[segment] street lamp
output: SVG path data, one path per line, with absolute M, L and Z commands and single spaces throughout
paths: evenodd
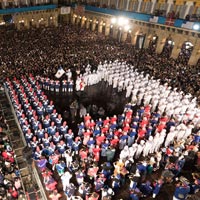
M 125 31 L 129 31 L 130 30 L 130 26 L 128 25 L 127 24 L 124 28 Z
M 121 16 L 117 18 L 112 18 L 111 21 L 111 28 L 113 28 L 113 25 L 117 24 L 118 29 L 119 33 L 118 31 L 119 34 L 118 35 L 118 39 L 119 43 L 121 41 L 122 33 L 122 26 L 125 32 L 126 30 L 126 32 L 130 31 L 130 29 L 129 20 L 126 18 L 122 16 Z
M 116 18 L 112 18 L 111 21 L 112 24 L 114 24 L 118 21 L 117 20 Z
M 117 21 L 117 22 L 119 26 L 124 25 L 128 25 L 128 19 L 123 17 L 119 17 Z
M 198 24 L 194 24 L 193 26 L 193 30 L 200 30 L 200 25 Z

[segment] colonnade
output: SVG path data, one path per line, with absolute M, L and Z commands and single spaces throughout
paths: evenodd
M 156 26 L 146 22 L 142 22 L 133 20 L 130 20 L 129 24 L 130 28 L 125 30 L 123 26 L 120 26 L 116 24 L 112 24 L 112 17 L 106 15 L 98 16 L 86 12 L 84 16 L 79 16 L 72 13 L 71 18 L 71 22 L 75 25 L 79 26 L 82 28 L 91 29 L 89 30 L 94 31 L 116 39 L 120 42 L 124 42 L 127 41 L 128 36 L 131 37 L 131 41 L 129 41 L 132 45 L 136 45 L 138 35 L 144 35 L 145 37 L 143 48 L 148 48 L 150 41 L 156 36 L 157 38 L 156 53 L 161 54 L 164 47 L 167 39 L 170 37 L 173 44 L 173 47 L 171 55 L 172 58 L 177 59 L 181 51 L 182 45 L 186 42 L 190 42 L 194 46 L 188 63 L 192 65 L 196 64 L 200 58 L 200 33 L 193 31 L 186 31 L 183 29 L 161 25 Z

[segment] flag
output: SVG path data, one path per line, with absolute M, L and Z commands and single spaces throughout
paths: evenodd
M 175 19 L 174 19 L 170 17 L 168 18 L 166 18 L 166 20 L 165 25 L 172 26 L 174 26 Z
M 85 11 L 85 6 L 83 5 L 77 5 L 76 3 L 74 13 L 78 15 L 84 15 Z
M 63 77 L 62 76 L 65 72 L 63 68 L 61 67 L 60 66 L 56 74 L 55 73 L 55 77 L 59 79 L 59 78 Z
M 69 7 L 61 7 L 61 13 L 60 11 L 61 15 L 67 14 L 70 14 L 71 8 Z

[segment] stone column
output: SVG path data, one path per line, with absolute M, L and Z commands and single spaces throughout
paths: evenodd
M 140 12 L 142 1 L 143 0 L 139 0 L 139 4 L 138 7 L 137 12 Z
M 108 0 L 107 6 L 110 7 L 110 0 Z
M 27 29 L 31 28 L 30 27 L 30 23 L 28 19 L 25 19 L 25 20 L 24 24 Z
M 194 46 L 194 48 L 190 57 L 188 64 L 192 65 L 196 65 L 198 61 L 200 58 L 200 41 L 197 41 Z
M 177 59 L 181 50 L 182 46 L 185 41 L 185 38 L 184 37 L 180 37 L 180 35 L 178 34 L 173 34 L 172 38 L 174 42 L 174 46 L 172 50 L 171 57 L 175 59 Z
M 127 38 L 128 32 L 126 31 L 121 30 L 122 32 L 121 41 L 124 42 L 125 42 Z
M 137 36 L 141 31 L 140 27 L 141 28 L 140 26 L 135 24 L 132 28 L 132 34 L 131 32 L 132 36 L 131 35 L 132 40 L 131 42 L 134 46 L 136 43 Z
M 103 0 L 100 0 L 100 6 L 101 8 L 103 4 Z
M 80 17 L 77 17 L 75 25 L 79 25 L 80 21 L 81 21 Z
M 128 11 L 129 9 L 130 0 L 127 0 L 126 6 L 125 10 Z
M 144 42 L 144 46 L 143 46 L 145 49 L 149 47 L 149 43 L 151 38 L 151 35 L 147 35 L 146 33 L 145 41 Z
M 96 27 L 97 23 L 96 25 L 96 19 L 92 21 L 92 31 L 94 31 Z
M 169 13 L 172 5 L 174 4 L 174 1 L 172 0 L 168 0 L 167 2 L 168 6 L 166 12 L 167 13 Z
M 20 31 L 20 24 L 17 20 L 17 24 L 16 22 L 15 25 L 18 31 L 19 29 Z
M 169 33 L 165 31 L 161 30 L 163 31 L 159 30 L 161 31 L 157 32 L 158 36 L 157 46 L 156 49 L 156 53 L 160 54 L 162 51 L 165 44 L 166 40 L 169 36 Z
M 119 9 L 119 1 L 121 0 L 116 0 L 116 9 Z
M 40 25 L 39 20 L 37 17 L 36 24 L 36 28 L 39 28 Z
M 86 22 L 86 29 L 89 29 L 90 25 L 90 21 L 88 19 Z
M 58 15 L 55 15 L 53 18 L 53 25 L 56 27 L 58 27 Z
M 76 16 L 74 15 L 73 14 L 72 21 L 73 26 L 74 25 L 76 20 Z
M 184 19 L 186 16 L 187 14 L 188 16 L 190 9 L 190 7 L 194 5 L 194 2 L 190 1 L 186 1 L 186 7 L 187 5 L 184 15 Z
M 113 38 L 117 39 L 118 29 L 118 27 L 113 27 Z
M 143 29 L 143 34 L 145 34 L 145 36 L 143 48 L 147 48 L 149 44 L 149 39 L 150 33 L 149 35 L 150 30 L 150 27 L 143 27 L 142 31 Z
M 81 28 L 85 26 L 85 20 L 86 22 L 85 17 L 82 17 L 81 22 Z
M 150 13 L 154 13 L 155 8 L 157 1 L 158 0 L 152 0 L 152 4 L 151 11 Z
M 110 25 L 111 27 L 110 23 L 106 23 L 105 28 L 105 34 L 107 37 L 110 33 L 110 27 L 111 29 Z
M 135 45 L 136 44 L 137 34 L 132 33 L 131 42 L 132 45 Z
M 98 24 L 98 32 L 101 33 L 102 33 L 103 23 L 101 20 Z

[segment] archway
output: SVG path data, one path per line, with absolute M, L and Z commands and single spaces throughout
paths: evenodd
M 81 22 L 82 18 L 81 15 L 77 21 L 77 27 L 81 28 Z
M 168 37 L 165 42 L 161 55 L 167 58 L 169 58 L 170 57 L 175 43 L 174 42 L 171 37 Z
M 95 26 L 95 32 L 98 33 L 98 31 L 99 21 L 97 19 Z
M 131 31 L 128 31 L 126 41 L 126 43 L 131 44 L 132 42 L 132 38 Z
M 146 35 L 142 33 L 139 33 L 136 38 L 136 44 L 135 45 L 136 49 L 143 49 L 145 39 Z
M 106 23 L 104 21 L 102 24 L 102 34 L 106 35 L 105 34 L 106 30 Z
M 93 21 L 91 19 L 89 25 L 89 30 L 92 31 L 92 27 Z
M 51 15 L 48 19 L 48 22 L 49 26 L 54 26 L 54 21 L 52 16 Z
M 158 37 L 157 35 L 152 35 L 154 36 L 150 39 L 148 48 L 150 51 L 150 53 L 154 53 L 156 50 L 157 45 Z
M 181 50 L 177 59 L 177 62 L 184 64 L 187 64 L 189 60 L 193 50 L 194 46 L 191 42 L 187 41 L 188 42 L 184 42 L 181 48 Z
M 121 42 L 122 36 L 122 29 L 123 28 L 119 27 L 117 33 L 117 38 L 118 42 Z
M 200 59 L 198 59 L 196 66 L 200 68 Z
M 114 25 L 111 25 L 110 28 L 110 37 L 113 37 L 113 31 L 114 33 L 113 26 Z

